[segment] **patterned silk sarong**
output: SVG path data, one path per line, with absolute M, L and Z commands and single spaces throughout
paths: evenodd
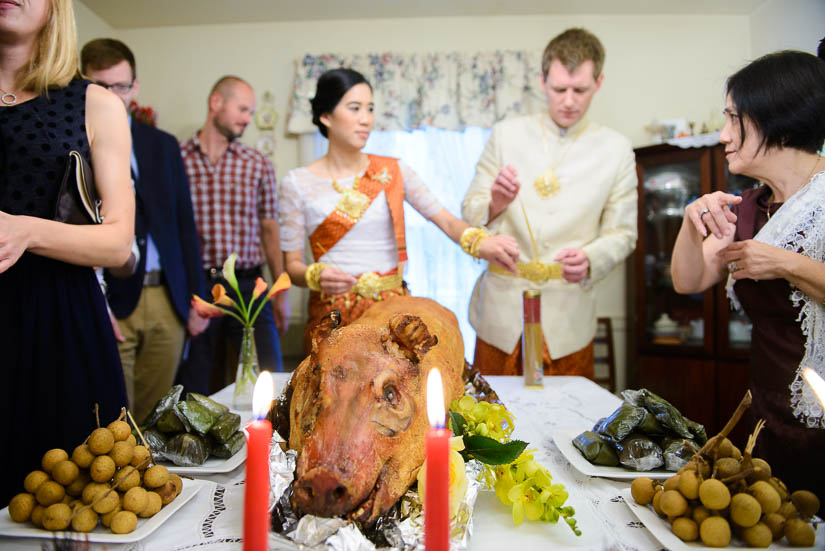
M 522 364 L 522 348 L 520 340 L 513 352 L 509 354 L 489 344 L 477 337 L 473 365 L 484 375 L 523 375 Z M 543 351 L 542 358 L 544 375 L 575 375 L 587 377 L 592 380 L 594 376 L 594 347 L 593 340 L 582 349 L 570 354 L 554 360 L 550 358 L 546 342 L 543 342 Z

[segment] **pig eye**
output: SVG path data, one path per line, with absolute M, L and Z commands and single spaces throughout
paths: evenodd
M 390 384 L 386 384 L 383 388 L 383 398 L 393 406 L 395 406 L 398 404 L 399 400 L 398 392 L 394 385 Z

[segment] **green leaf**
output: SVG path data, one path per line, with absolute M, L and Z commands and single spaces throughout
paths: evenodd
M 528 444 L 525 442 L 516 440 L 505 443 L 501 443 L 491 438 L 477 435 L 469 436 L 464 435 L 463 439 L 465 447 L 464 453 L 468 456 L 490 465 L 501 465 L 510 463 L 519 457 Z
M 463 436 L 466 426 L 466 421 L 463 416 L 459 413 L 450 410 L 449 413 L 450 428 L 455 436 Z

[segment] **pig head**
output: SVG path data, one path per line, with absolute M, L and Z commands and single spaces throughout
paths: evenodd
M 291 382 L 289 447 L 299 452 L 293 494 L 294 503 L 301 512 L 327 517 L 345 515 L 350 519 L 365 525 L 371 524 L 403 495 L 412 483 L 425 459 L 425 434 L 429 426 L 426 409 L 426 380 L 432 367 L 440 369 L 444 385 L 446 409 L 451 401 L 462 395 L 463 343 L 455 317 L 451 312 L 429 299 L 408 297 L 394 297 L 373 306 L 358 320 L 345 327 L 337 327 L 336 312 L 325 318 L 315 330 L 312 354 L 297 367 Z

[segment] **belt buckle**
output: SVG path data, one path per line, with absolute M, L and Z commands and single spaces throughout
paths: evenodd
M 162 271 L 156 270 L 152 270 L 154 271 L 145 272 L 143 279 L 143 287 L 155 286 L 162 285 L 163 275 Z

